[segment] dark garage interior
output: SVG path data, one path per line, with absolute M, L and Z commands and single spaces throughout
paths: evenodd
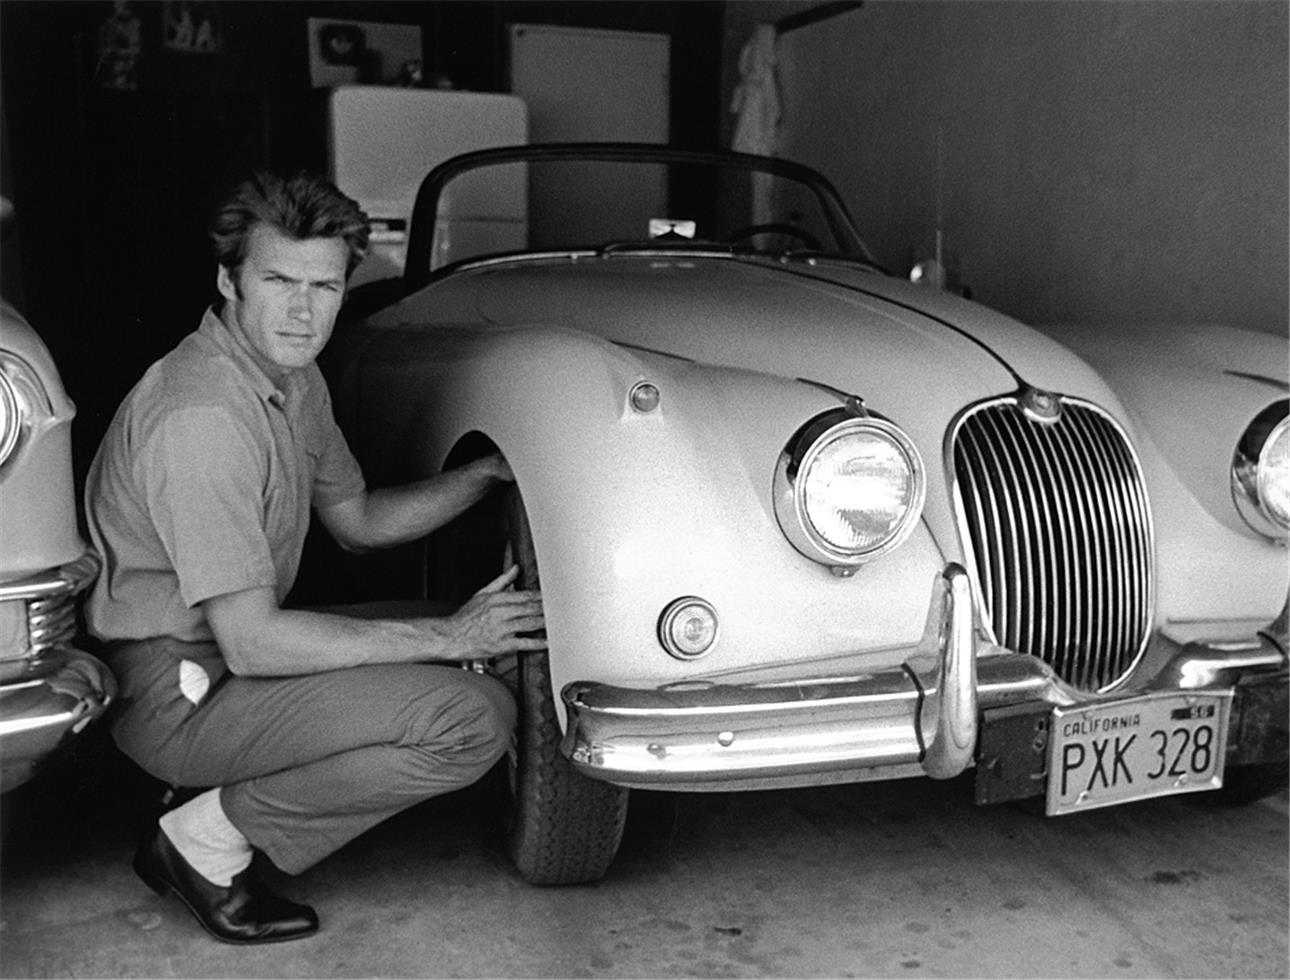
M 0 0 L 0 190 L 9 203 L 0 269 L 4 295 L 47 344 L 77 411 L 70 447 L 77 493 L 117 407 L 148 366 L 186 336 L 218 293 L 205 227 L 226 190 L 255 169 L 328 171 L 332 164 L 331 96 L 336 86 L 413 87 L 522 97 L 530 139 L 662 142 L 699 150 L 729 149 L 739 136 L 758 28 L 774 39 L 775 155 L 812 166 L 833 182 L 879 265 L 903 280 L 920 261 L 940 259 L 950 289 L 1056 338 L 1127 325 L 1214 331 L 1208 352 L 1221 356 L 1231 328 L 1278 341 L 1281 361 L 1264 369 L 1283 390 L 1290 350 L 1290 8 L 1281 0 L 1017 0 L 579 0 L 94 0 Z M 176 900 L 154 896 L 129 868 L 136 837 L 160 810 L 166 785 L 137 768 L 96 723 L 0 801 L 0 977 L 698 976 L 1283 977 L 1290 975 L 1287 791 L 1233 807 L 1190 793 L 1045 820 L 1042 798 L 975 806 L 973 777 L 852 782 L 729 793 L 634 789 L 618 858 L 601 881 L 560 887 L 533 887 L 511 868 L 503 846 L 506 775 L 500 766 L 474 786 L 411 807 L 296 878 L 263 868 L 275 889 L 318 907 L 324 928 L 305 942 L 240 948 L 211 941 Z M 548 27 L 571 37 L 657 41 L 665 74 L 646 85 L 623 60 L 586 78 L 571 53 L 561 63 L 580 98 L 525 81 L 523 38 Z M 368 57 L 319 67 L 317 25 L 382 25 L 398 55 L 384 58 L 370 26 Z M 295 598 L 304 603 L 341 600 L 350 586 L 328 572 L 312 536 Z M 207 40 L 176 33 L 180 13 L 198 16 Z M 1160 587 L 1169 601 L 1193 588 L 1180 573 Z
M 891 269 L 902 272 L 931 247 L 940 210 L 947 260 L 979 300 L 1031 323 L 1158 321 L 1213 322 L 1284 334 L 1287 266 L 1285 9 L 1276 0 L 1248 3 L 872 4 L 851 8 L 809 2 L 489 2 L 233 3 L 218 6 L 224 49 L 209 56 L 166 48 L 161 3 L 134 3 L 142 39 L 135 90 L 107 89 L 96 76 L 96 38 L 113 11 L 99 2 L 6 2 L 3 9 L 4 192 L 17 206 L 16 231 L 5 240 L 4 293 L 38 326 L 79 406 L 78 463 L 92 451 L 116 404 L 146 366 L 189 330 L 194 308 L 213 294 L 203 228 L 216 196 L 253 168 L 326 168 L 325 93 L 310 86 L 305 26 L 310 18 L 348 18 L 421 27 L 425 70 L 471 92 L 506 92 L 510 86 L 505 26 L 522 22 L 663 35 L 671 48 L 667 138 L 686 147 L 729 145 L 740 49 L 757 23 L 786 24 L 780 43 L 802 45 L 807 56 L 780 62 L 781 154 L 817 167 L 838 185 L 875 254 Z

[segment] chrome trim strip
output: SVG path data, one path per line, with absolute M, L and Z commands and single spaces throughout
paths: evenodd
M 0 687 L 0 739 L 42 729 L 63 727 L 76 732 L 103 713 L 116 697 L 117 685 L 111 671 L 98 659 L 76 647 L 61 645 L 46 651 L 27 663 L 27 675 Z M 19 761 L 12 745 L 5 745 L 0 753 L 0 760 L 6 763 Z M 18 701 L 6 703 L 7 695 L 20 694 Z M 43 696 L 33 697 L 33 691 L 42 690 Z M 15 703 L 22 707 L 15 711 Z
M 1086 533 L 1081 564 L 1086 570 L 1087 589 L 1080 592 L 1090 608 L 1090 614 L 1084 618 L 1086 642 L 1081 645 L 1084 653 L 1073 666 L 1070 682 L 1080 689 L 1090 689 L 1092 669 L 1106 643 L 1106 624 L 1111 619 L 1110 601 L 1105 589 L 1106 580 L 1111 571 L 1106 556 L 1107 524 L 1099 503 L 1098 484 L 1092 479 L 1094 466 L 1077 420 L 1067 416 L 1071 429 L 1067 444 L 1074 462 L 1070 473 L 1080 482 L 1080 493 Z
M 1054 433 L 1045 430 L 1040 439 L 1049 444 L 1055 458 L 1063 461 L 1065 478 L 1060 481 L 1063 491 L 1069 495 L 1073 520 L 1069 542 L 1076 572 L 1068 586 L 1068 594 L 1072 601 L 1070 620 L 1064 649 L 1054 665 L 1060 676 L 1069 676 L 1073 666 L 1072 651 L 1087 649 L 1093 642 L 1087 626 L 1090 617 L 1085 615 L 1084 608 L 1095 590 L 1091 557 L 1087 552 L 1092 535 L 1091 517 L 1088 511 L 1089 488 L 1082 478 L 1082 469 L 1075 464 L 1073 449 L 1069 442 L 1059 441 Z
M 598 253 L 593 249 L 569 249 L 538 252 L 516 252 L 477 258 L 469 258 L 454 265 L 454 271 L 469 271 L 496 266 L 548 260 L 597 258 Z
M 929 736 L 925 731 L 926 753 L 921 765 L 929 777 L 943 779 L 952 778 L 966 770 L 973 760 L 978 730 L 976 651 L 973 630 L 970 581 L 965 570 L 957 564 L 950 564 L 938 581 L 921 648 L 939 651 L 935 691 L 929 692 L 919 720 L 926 726 L 929 715 L 935 723 Z
M 1053 552 L 1050 546 L 1052 538 L 1047 509 L 1044 504 L 1042 491 L 1036 480 L 1036 466 L 1031 447 L 1017 430 L 1021 419 L 1001 417 L 996 421 L 1003 437 L 1010 446 L 1009 460 L 1017 459 L 1017 465 L 1009 464 L 1026 515 L 1023 522 L 1024 552 L 1024 565 L 1028 573 L 1026 594 L 1037 596 L 1039 608 L 1049 608 L 1048 598 L 1049 580 L 1043 573 L 1042 563 L 1031 559 L 1037 554 Z M 1048 649 L 1048 617 L 1027 617 L 1024 649 Z M 1029 419 L 1034 417 L 1028 408 L 1023 404 L 1023 416 Z M 1041 425 L 1054 423 L 1055 419 L 1034 421 Z
M 0 601 L 19 600 L 28 601 L 81 592 L 92 583 L 100 568 L 100 560 L 92 551 L 86 550 L 78 559 L 66 565 L 44 571 L 13 581 L 0 584 Z
M 0 739 L 21 733 L 47 728 L 66 726 L 86 711 L 85 705 L 78 703 L 75 709 L 53 714 L 49 714 L 25 718 L 0 718 Z

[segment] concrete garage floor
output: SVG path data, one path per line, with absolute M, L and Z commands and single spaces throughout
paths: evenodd
M 639 794 L 623 851 L 606 879 L 595 885 L 548 890 L 528 886 L 510 870 L 496 844 L 497 794 L 486 785 L 413 808 L 298 878 L 274 878 L 288 895 L 317 905 L 323 931 L 307 940 L 258 948 L 231 947 L 209 940 L 175 899 L 158 899 L 129 871 L 129 855 L 155 786 L 101 743 L 2 798 L 3 846 L 0 852 L 0 975 L 16 977 L 1281 977 L 1289 975 L 1286 796 L 1228 811 L 1179 797 L 1047 821 L 1022 806 L 974 807 L 970 780 L 905 782 L 727 795 Z

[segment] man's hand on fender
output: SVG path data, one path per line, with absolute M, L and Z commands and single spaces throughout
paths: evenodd
M 482 659 L 501 655 L 546 650 L 546 638 L 523 635 L 545 628 L 540 592 L 511 589 L 518 574 L 518 566 L 513 566 L 478 591 L 444 622 L 448 659 L 455 660 Z

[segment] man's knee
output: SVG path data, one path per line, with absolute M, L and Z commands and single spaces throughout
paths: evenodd
M 472 673 L 471 678 L 478 683 L 474 685 L 472 692 L 477 701 L 471 712 L 472 730 L 476 736 L 470 740 L 477 744 L 481 753 L 490 763 L 500 757 L 510 745 L 517 718 L 517 710 L 514 698 L 504 685 L 494 678 Z
M 417 740 L 440 751 L 448 751 L 461 758 L 477 759 L 490 763 L 500 757 L 509 745 L 516 722 L 516 704 L 510 692 L 496 678 L 467 671 L 454 671 L 447 677 L 441 676 L 425 690 L 422 702 L 426 709 L 422 716 L 423 727 Z
M 489 700 L 495 715 L 496 725 L 509 737 L 517 722 L 517 705 L 513 694 L 502 682 L 491 676 L 474 675 L 482 681 L 481 690 Z

